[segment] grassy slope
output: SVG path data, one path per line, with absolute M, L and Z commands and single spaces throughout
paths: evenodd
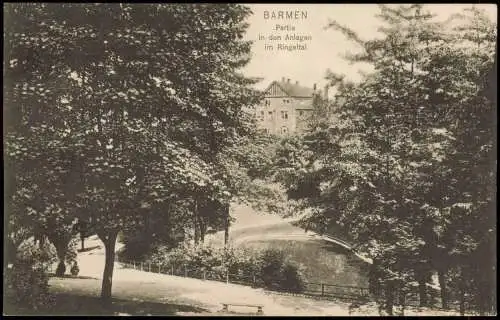
M 264 304 L 264 314 L 282 316 L 290 315 L 331 316 L 349 316 L 349 308 L 347 303 L 340 301 L 328 301 L 292 296 L 283 296 L 246 286 L 172 276 L 122 268 L 117 262 L 113 278 L 113 305 L 110 309 L 102 307 L 99 300 L 104 259 L 102 244 L 96 237 L 91 237 L 88 242 L 89 251 L 79 253 L 78 259 L 81 272 L 78 277 L 52 278 L 49 283 L 56 300 L 54 305 L 35 312 L 29 312 L 4 303 L 4 314 L 13 315 L 27 314 L 70 315 L 195 315 L 199 316 L 231 314 L 220 314 L 221 302 L 239 302 Z M 415 309 L 408 309 L 406 315 L 453 315 L 448 313 L 429 310 L 419 311 Z M 378 315 L 377 306 L 368 305 L 358 310 L 351 315 Z M 239 315 L 251 315 L 254 310 L 233 308 L 233 312 Z
M 306 241 L 288 240 L 276 240 L 258 240 L 245 243 L 244 246 L 274 248 L 281 249 L 288 255 L 289 259 L 300 265 L 303 271 L 305 278 L 308 282 L 318 282 L 341 285 L 351 286 L 368 287 L 365 263 L 360 260 L 342 248 L 336 247 L 322 240 L 310 240 Z
M 311 232 L 306 232 L 301 228 L 294 225 L 290 222 L 279 217 L 257 212 L 245 206 L 238 206 L 232 211 L 236 221 L 230 230 L 230 242 L 235 246 L 258 248 L 278 248 L 285 251 L 291 260 L 302 266 L 307 282 L 321 282 L 342 285 L 367 287 L 367 264 L 344 249 L 326 241 L 311 236 Z M 220 247 L 223 243 L 223 233 L 217 233 L 209 237 L 207 242 Z

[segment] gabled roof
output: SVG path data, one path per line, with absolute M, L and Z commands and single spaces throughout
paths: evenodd
M 284 81 L 274 81 L 267 87 L 266 92 L 275 84 L 277 85 L 285 92 L 291 97 L 312 97 L 314 92 L 313 88 L 304 87 L 292 82 Z

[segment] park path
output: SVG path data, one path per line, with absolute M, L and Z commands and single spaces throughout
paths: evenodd
M 293 296 L 283 296 L 266 292 L 262 289 L 256 289 L 246 286 L 159 274 L 136 270 L 123 268 L 116 262 L 113 280 L 113 297 L 120 299 L 142 302 L 153 302 L 166 304 L 189 305 L 207 310 L 211 313 L 202 313 L 197 315 L 212 315 L 221 310 L 221 302 L 243 302 L 249 304 L 262 304 L 265 316 L 349 316 L 349 308 L 347 303 L 336 301 L 317 300 L 308 298 Z M 80 253 L 78 257 L 80 269 L 79 278 L 51 278 L 50 285 L 58 291 L 97 297 L 100 293 L 104 260 L 103 244 L 97 238 L 91 237 L 87 242 L 89 247 L 101 247 L 84 253 Z M 413 310 L 409 308 L 404 314 L 408 316 L 436 315 L 447 316 L 458 314 L 455 312 L 443 312 L 432 310 Z M 362 316 L 378 316 L 376 305 L 370 305 L 354 311 L 351 315 Z M 233 311 L 246 315 L 256 310 L 245 308 L 232 308 Z M 198 313 L 177 312 L 177 315 L 195 315 Z
M 113 296 L 121 299 L 189 305 L 206 309 L 214 313 L 220 311 L 222 302 L 243 302 L 249 304 L 262 304 L 265 315 L 288 316 L 349 316 L 349 305 L 343 302 L 322 300 L 293 296 L 286 296 L 270 293 L 263 290 L 240 285 L 166 275 L 124 268 L 117 262 L 115 266 L 113 278 Z M 94 250 L 79 253 L 77 258 L 80 269 L 80 276 L 88 279 L 51 278 L 51 285 L 76 293 L 99 296 L 105 259 L 103 243 L 95 236 L 86 239 L 86 247 Z M 269 217 L 251 225 L 249 221 L 258 219 L 250 219 L 241 222 L 237 228 L 232 228 L 232 232 L 238 232 L 248 242 L 251 238 L 251 229 L 273 229 L 277 227 L 282 232 L 264 232 L 271 237 L 280 237 L 284 234 L 289 237 L 302 239 L 317 236 L 303 231 L 299 231 L 289 224 L 283 230 L 283 219 L 279 220 L 274 217 Z M 378 316 L 377 306 L 368 306 L 350 315 L 373 316 Z M 412 311 L 407 310 L 406 315 L 455 315 L 451 312 L 440 312 L 417 310 Z M 234 311 L 245 313 L 254 312 L 254 310 L 234 308 Z M 116 250 L 120 249 L 123 245 L 117 242 Z
M 319 316 L 334 315 L 348 315 L 348 305 L 330 301 L 322 301 L 298 297 L 276 295 L 267 293 L 263 290 L 240 285 L 173 276 L 123 268 L 120 264 L 116 262 L 113 279 L 113 296 L 124 299 L 181 304 L 187 304 L 207 309 L 211 312 L 220 311 L 222 302 L 241 302 L 249 304 L 263 304 L 265 315 L 315 315 Z M 64 279 L 52 278 L 51 284 L 60 287 L 71 287 L 71 291 L 86 294 L 99 294 L 104 264 L 104 252 L 103 245 L 96 236 L 90 238 L 85 242 L 88 248 L 96 247 L 92 250 L 78 254 L 78 261 L 81 277 L 87 277 L 92 279 Z M 236 312 L 255 311 L 247 308 L 234 308 Z M 117 243 L 117 250 L 121 245 Z

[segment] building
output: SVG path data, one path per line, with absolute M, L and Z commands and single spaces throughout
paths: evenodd
M 292 82 L 288 79 L 282 78 L 281 81 L 273 81 L 267 88 L 264 94 L 264 98 L 261 102 L 255 109 L 259 129 L 261 129 L 270 134 L 284 135 L 302 132 L 307 127 L 307 122 L 313 111 L 313 97 L 322 93 L 317 89 L 315 84 L 310 88 L 300 85 L 298 81 Z M 327 88 L 325 87 L 324 95 L 327 96 Z

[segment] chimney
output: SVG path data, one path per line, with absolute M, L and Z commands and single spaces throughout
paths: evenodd
M 316 91 L 317 87 L 316 83 L 314 83 L 313 88 L 314 91 Z
M 328 100 L 328 96 L 329 86 L 327 85 L 325 85 L 324 90 L 324 99 L 327 100 Z
M 290 78 L 286 79 L 289 81 L 287 81 L 289 84 L 291 79 Z
M 285 82 L 285 77 L 282 77 L 281 80 L 281 82 Z
M 294 84 L 298 85 L 299 83 L 299 81 L 295 81 L 297 82 Z

